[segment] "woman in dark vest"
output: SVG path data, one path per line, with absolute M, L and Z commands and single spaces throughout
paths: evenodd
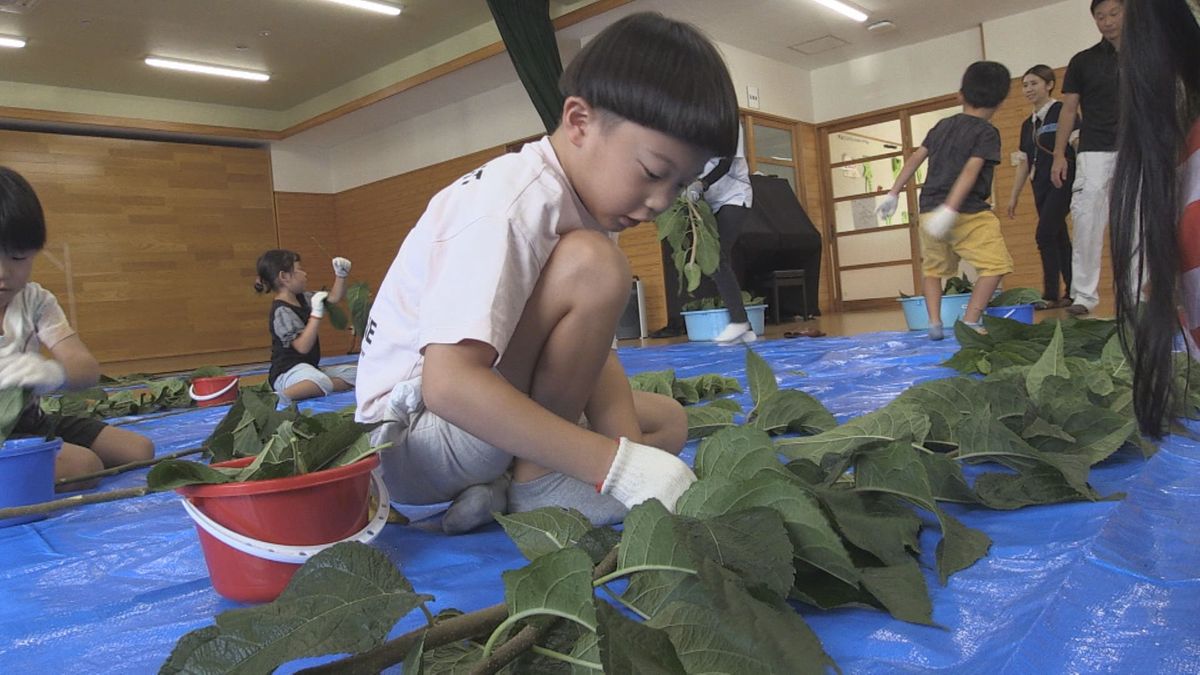
M 1075 169 L 1074 151 L 1068 146 L 1068 177 L 1061 187 L 1055 187 L 1051 181 L 1054 145 L 1062 103 L 1051 97 L 1056 81 L 1054 71 L 1046 65 L 1037 65 L 1027 70 L 1022 79 L 1022 92 L 1032 105 L 1032 113 L 1022 124 L 1019 147 L 1021 158 L 1016 170 L 1016 177 L 1007 210 L 1010 219 L 1014 218 L 1019 198 L 1027 178 L 1031 178 L 1038 220 L 1035 236 L 1043 267 L 1043 308 L 1069 307 L 1073 301 L 1069 298 L 1072 273 L 1072 248 L 1066 220 L 1070 207 Z M 1066 293 L 1060 292 L 1065 285 Z

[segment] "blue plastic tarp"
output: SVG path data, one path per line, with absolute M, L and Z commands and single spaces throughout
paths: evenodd
M 1100 493 L 1127 492 L 1125 500 L 1032 507 L 1010 513 L 948 504 L 947 510 L 994 540 L 989 555 L 942 586 L 927 568 L 936 627 L 916 626 L 867 609 L 800 610 L 834 659 L 846 673 L 1200 673 L 1200 536 L 1190 521 L 1200 515 L 1200 443 L 1173 436 L 1151 460 L 1124 450 L 1093 470 L 1092 483 Z M 0 529 L 0 672 L 154 672 L 183 633 L 210 624 L 215 614 L 241 605 L 218 597 L 212 589 L 194 529 L 173 493 L 62 511 L 40 522 Z M 842 420 L 876 409 L 916 382 L 954 375 L 938 365 L 958 349 L 954 342 L 930 343 L 921 334 L 883 333 L 852 337 L 755 342 L 754 349 L 773 366 L 782 387 L 802 389 L 816 396 Z M 497 525 L 458 538 L 395 524 L 387 527 L 375 545 L 399 565 L 418 591 L 435 595 L 434 611 L 451 606 L 468 611 L 503 601 L 501 572 L 525 563 Z M 744 380 L 744 350 L 691 343 L 618 352 L 630 373 L 673 367 L 681 377 L 717 372 Z M 224 406 L 130 422 L 127 427 L 153 437 L 161 454 L 199 445 L 228 408 Z M 304 404 L 307 409 L 336 410 L 354 402 L 346 392 Z M 100 491 L 144 484 L 144 470 L 105 480 Z M 933 523 L 923 534 L 924 565 L 929 569 L 939 533 Z M 398 623 L 394 636 L 418 626 L 416 614 Z M 285 665 L 284 673 L 317 661 L 308 660 Z M 695 443 L 684 454 L 690 461 Z

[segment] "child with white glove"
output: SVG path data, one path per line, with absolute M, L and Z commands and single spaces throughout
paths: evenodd
M 982 332 L 982 314 L 1004 275 L 1012 271 L 1012 261 L 1001 233 L 1000 222 L 989 205 L 994 167 L 1000 162 L 1000 135 L 990 121 L 1010 89 L 1009 71 L 1000 63 L 981 61 L 971 65 L 964 74 L 960 91 L 963 112 L 939 121 L 928 134 L 922 144 L 908 157 L 891 190 L 877 206 L 877 214 L 886 220 L 896 211 L 900 192 L 926 158 L 930 160 L 929 172 L 920 194 L 920 238 L 923 274 L 923 290 L 929 318 L 929 337 L 934 341 L 944 339 L 941 306 L 943 277 L 957 276 L 960 258 L 972 264 L 979 274 L 962 321 Z
M 326 303 L 337 303 L 345 294 L 346 279 L 351 269 L 351 261 L 340 256 L 331 260 L 335 278 L 330 291 L 306 292 L 307 273 L 300 264 L 300 254 L 290 250 L 274 249 L 261 254 L 256 265 L 258 277 L 254 288 L 260 293 L 274 293 L 270 316 L 270 329 L 272 341 L 271 364 L 268 376 L 269 383 L 285 400 L 293 401 L 322 396 L 352 388 L 356 378 L 356 366 L 349 365 L 320 368 L 319 326 L 326 310 Z
M 609 236 L 652 219 L 671 204 L 712 158 L 736 153 L 738 128 L 736 94 L 718 50 L 692 27 L 652 13 L 634 13 L 610 25 L 586 45 L 564 72 L 560 124 L 550 135 L 487 163 L 439 192 L 404 241 L 377 294 L 361 349 L 356 420 L 383 423 L 372 434 L 373 443 L 392 443 L 380 455 L 386 483 L 395 502 L 422 506 L 453 502 L 440 525 L 451 534 L 489 523 L 495 511 L 524 512 L 543 507 L 574 508 L 596 525 L 618 522 L 636 505 L 654 498 L 670 509 L 696 479 L 688 465 L 677 457 L 687 440 L 686 414 L 671 397 L 633 390 L 610 341 L 628 299 L 631 276 L 627 258 Z
M 39 396 L 62 389 L 82 389 L 96 385 L 100 374 L 99 364 L 68 322 L 54 294 L 30 280 L 33 261 L 47 240 L 44 215 L 35 191 L 23 177 L 6 167 L 0 168 L 0 264 L 0 389 L 24 388 Z M 44 414 L 36 396 L 19 418 L 13 436 L 61 437 L 64 444 L 56 457 L 55 474 L 58 481 L 154 456 L 154 445 L 147 437 L 90 418 Z M 65 484 L 59 490 L 73 490 L 91 486 L 96 482 Z

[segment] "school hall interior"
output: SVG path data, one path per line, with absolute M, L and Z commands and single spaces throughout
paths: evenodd
M 913 312 L 900 298 L 923 294 L 918 204 L 922 175 L 903 188 L 894 218 L 876 213 L 904 162 L 938 123 L 962 112 L 961 77 L 973 61 L 998 61 L 1012 73 L 1008 95 L 990 120 L 1002 140 L 989 200 L 1014 263 L 1001 288 L 1044 290 L 1035 196 L 1026 184 L 1010 217 L 1006 207 L 1018 175 L 1022 126 L 1036 113 L 1023 91 L 1022 74 L 1039 63 L 1053 69 L 1057 99 L 1072 56 L 1102 40 L 1087 0 L 488 0 L 108 0 L 0 0 L 0 163 L 28 179 L 45 211 L 47 238 L 30 279 L 52 293 L 106 375 L 109 397 L 216 365 L 244 388 L 264 385 L 271 356 L 270 295 L 255 294 L 256 258 L 271 248 L 298 252 L 314 291 L 334 282 L 330 258 L 353 261 L 349 278 L 374 293 L 432 197 L 467 173 L 546 134 L 492 13 L 548 15 L 563 66 L 605 28 L 637 12 L 657 12 L 700 28 L 723 55 L 734 86 L 749 171 L 775 180 L 790 200 L 767 228 L 813 240 L 806 285 L 770 289 L 772 273 L 802 272 L 806 263 L 743 249 L 742 288 L 764 298 L 756 342 L 719 346 L 710 335 L 651 337 L 670 321 L 666 278 L 676 272 L 652 222 L 622 232 L 618 242 L 636 279 L 616 352 L 629 376 L 673 370 L 672 381 L 717 374 L 737 386 L 712 395 L 736 402 L 732 417 L 695 423 L 681 457 L 700 471 L 742 470 L 732 458 L 704 466 L 702 444 L 718 429 L 759 429 L 792 483 L 808 468 L 831 472 L 830 450 L 805 455 L 808 436 L 847 451 L 842 479 L 808 485 L 803 509 L 779 497 L 739 503 L 780 514 L 786 573 L 778 603 L 736 609 L 738 622 L 696 623 L 703 645 L 616 597 L 625 587 L 596 594 L 601 628 L 615 606 L 627 631 L 653 625 L 655 646 L 672 656 L 662 672 L 1200 672 L 1200 547 L 1184 515 L 1200 506 L 1200 450 L 1185 432 L 1154 445 L 1139 441 L 1113 371 L 1088 380 L 1106 432 L 1087 432 L 1087 410 L 1011 431 L 1015 418 L 1038 419 L 1037 406 L 1000 413 L 1005 394 L 962 393 L 941 413 L 945 391 L 968 392 L 1003 366 L 1021 368 L 1021 393 L 1031 368 L 1102 362 L 1118 353 L 1107 241 L 1100 259 L 1099 304 L 1080 317 L 1061 307 L 1021 306 L 1020 319 L 980 335 L 945 315 L 947 339 L 930 341 L 923 303 Z M 9 672 L 422 672 L 409 651 L 379 655 L 425 627 L 428 672 L 480 672 L 487 637 L 430 644 L 434 615 L 451 607 L 468 614 L 512 601 L 511 573 L 537 563 L 526 545 L 531 532 L 553 533 L 562 521 L 491 524 L 453 537 L 432 526 L 447 504 L 387 510 L 377 488 L 350 518 L 372 532 L 370 545 L 430 599 L 405 611 L 354 608 L 350 581 L 334 580 L 340 619 L 256 623 L 286 634 L 209 643 L 210 653 L 244 650 L 245 661 L 189 659 L 184 639 L 230 610 L 265 606 L 217 592 L 214 566 L 259 570 L 263 541 L 238 551 L 198 529 L 176 490 L 146 491 L 148 465 L 102 476 L 92 488 L 64 493 L 21 486 L 0 449 L 0 541 L 0 671 Z M 897 546 L 904 565 L 885 564 L 820 497 L 860 479 L 885 445 L 833 439 L 853 436 L 921 447 L 925 499 L 906 497 L 910 536 Z M 651 672 L 647 660 L 610 661 L 619 641 L 643 659 L 646 634 L 597 632 L 594 607 L 581 618 L 557 606 L 546 590 L 541 609 L 509 605 L 506 612 L 566 616 L 576 632 L 522 654 L 502 672 Z M 186 402 L 174 409 L 124 411 L 103 421 L 152 439 L 157 459 L 202 448 L 238 403 Z M 995 506 L 972 489 L 981 473 L 1013 475 L 1063 464 L 1016 454 L 1041 451 L 1043 439 L 1060 454 L 1095 459 L 1074 471 L 1073 491 Z M 759 412 L 776 389 L 814 400 L 827 424 L 789 418 L 768 428 Z M 329 320 L 320 323 L 321 366 L 355 364 L 362 336 Z M 726 565 L 740 574 L 766 568 L 767 551 L 726 520 L 713 541 L 744 546 Z M 972 458 L 966 441 L 924 443 L 957 418 L 992 420 Z M 887 406 L 908 399 L 926 410 L 920 438 L 900 435 Z M 298 409 L 314 414 L 354 410 L 353 390 L 301 401 Z M 323 637 L 373 615 L 373 638 L 286 641 L 308 630 Z M 242 78 L 154 67 L 154 58 L 239 70 Z M 87 499 L 25 517 L 4 511 L 70 497 Z M 948 575 L 942 551 L 953 536 L 965 561 Z M 813 550 L 832 543 L 847 564 L 844 573 Z M 378 658 L 356 671 L 342 659 L 362 651 Z M 612 543 L 637 531 L 629 521 L 603 539 Z M 933 467 L 956 466 L 961 492 Z M 688 408 L 710 403 L 685 396 L 665 385 Z M 639 545 L 674 535 L 663 525 Z M 14 457 L 23 438 L 3 443 Z

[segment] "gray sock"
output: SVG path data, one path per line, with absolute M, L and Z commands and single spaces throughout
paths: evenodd
M 493 512 L 505 513 L 506 509 L 509 478 L 506 474 L 490 483 L 470 486 L 461 492 L 454 500 L 442 519 L 441 530 L 447 534 L 461 534 L 493 522 Z
M 573 508 L 579 511 L 595 525 L 608 525 L 622 521 L 629 510 L 612 496 L 599 494 L 593 486 L 560 473 L 551 473 L 527 482 L 514 482 L 509 486 L 508 495 L 509 512 L 515 513 L 530 511 L 545 507 Z
M 928 331 L 929 340 L 938 341 L 945 339 L 943 325 L 939 323 L 940 324 L 930 324 Z

